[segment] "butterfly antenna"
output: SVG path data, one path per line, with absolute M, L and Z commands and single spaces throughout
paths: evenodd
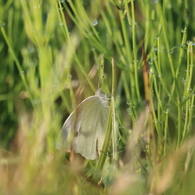
M 102 80 L 103 78 L 104 80 L 104 75 L 103 75 L 98 82 L 98 89 L 101 88 Z

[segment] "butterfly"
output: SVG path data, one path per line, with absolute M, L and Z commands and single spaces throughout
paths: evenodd
M 75 153 L 79 153 L 87 159 L 93 160 L 98 159 L 103 146 L 105 136 L 109 113 L 109 98 L 107 98 L 105 94 L 100 87 L 94 95 L 87 98 L 83 100 L 65 121 L 57 139 L 56 148 L 60 150 L 62 149 L 70 153 L 71 147 L 71 143 L 73 149 Z

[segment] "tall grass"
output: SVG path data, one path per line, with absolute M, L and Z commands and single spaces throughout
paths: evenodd
M 36 0 L 32 1 L 18 0 L 0 0 L 0 57 L 1 65 L 0 78 L 1 82 L 0 95 L 0 194 L 127 194 L 194 194 L 194 187 L 193 183 L 195 170 L 194 159 L 195 136 L 194 107 L 195 81 L 194 60 L 195 4 L 191 1 L 148 1 L 134 0 L 119 1 L 115 0 L 105 1 L 84 1 L 74 0 L 66 1 L 50 0 L 46 1 Z M 64 121 L 82 100 L 94 94 L 99 86 L 107 93 L 112 93 L 111 99 L 111 112 L 108 128 L 112 127 L 106 137 L 104 149 L 109 151 L 98 161 L 92 161 L 84 159 L 77 153 L 72 160 L 69 153 L 56 150 L 55 145 L 56 139 Z

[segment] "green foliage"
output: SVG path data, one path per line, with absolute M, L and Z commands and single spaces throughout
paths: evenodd
M 51 0 L 46 1 L 38 0 L 31 1 L 19 0 L 0 0 L 0 60 L 1 64 L 0 83 L 0 194 L 24 194 L 28 193 L 37 194 L 182 194 L 194 194 L 194 143 L 195 139 L 194 130 L 195 126 L 194 115 L 195 82 L 194 57 L 195 6 L 192 1 L 129 0 L 121 1 L 116 0 L 104 1 L 93 0 L 89 1 L 71 0 L 67 1 Z M 112 93 L 110 115 L 104 147 L 108 152 L 100 156 L 101 161 L 97 162 L 86 160 L 77 155 L 72 159 L 70 154 L 55 149 L 55 142 L 64 120 L 84 98 L 94 94 L 99 86 L 107 93 Z

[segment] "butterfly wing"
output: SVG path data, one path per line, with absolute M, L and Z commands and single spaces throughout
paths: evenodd
M 74 139 L 74 149 L 76 153 L 79 153 L 86 158 L 89 159 L 94 160 L 92 159 L 97 159 L 102 149 L 102 148 L 104 141 L 106 131 L 107 121 L 108 121 L 109 107 L 107 106 L 102 105 L 101 99 L 97 98 L 96 99 L 90 100 L 86 102 L 85 103 L 85 108 L 82 112 L 80 123 L 77 129 L 76 128 L 77 135 Z
M 61 149 L 66 150 L 64 151 L 70 152 L 70 146 L 72 141 L 74 137 L 77 133 L 77 132 L 80 127 L 83 113 L 85 109 L 85 105 L 88 106 L 86 105 L 90 106 L 90 101 L 88 102 L 88 104 L 86 100 L 89 98 L 87 98 L 79 104 L 77 108 L 71 113 L 64 123 L 62 128 L 58 136 L 58 138 L 56 144 L 56 148 L 60 150 Z M 94 100 L 92 99 L 94 98 L 90 99 L 91 100 Z

